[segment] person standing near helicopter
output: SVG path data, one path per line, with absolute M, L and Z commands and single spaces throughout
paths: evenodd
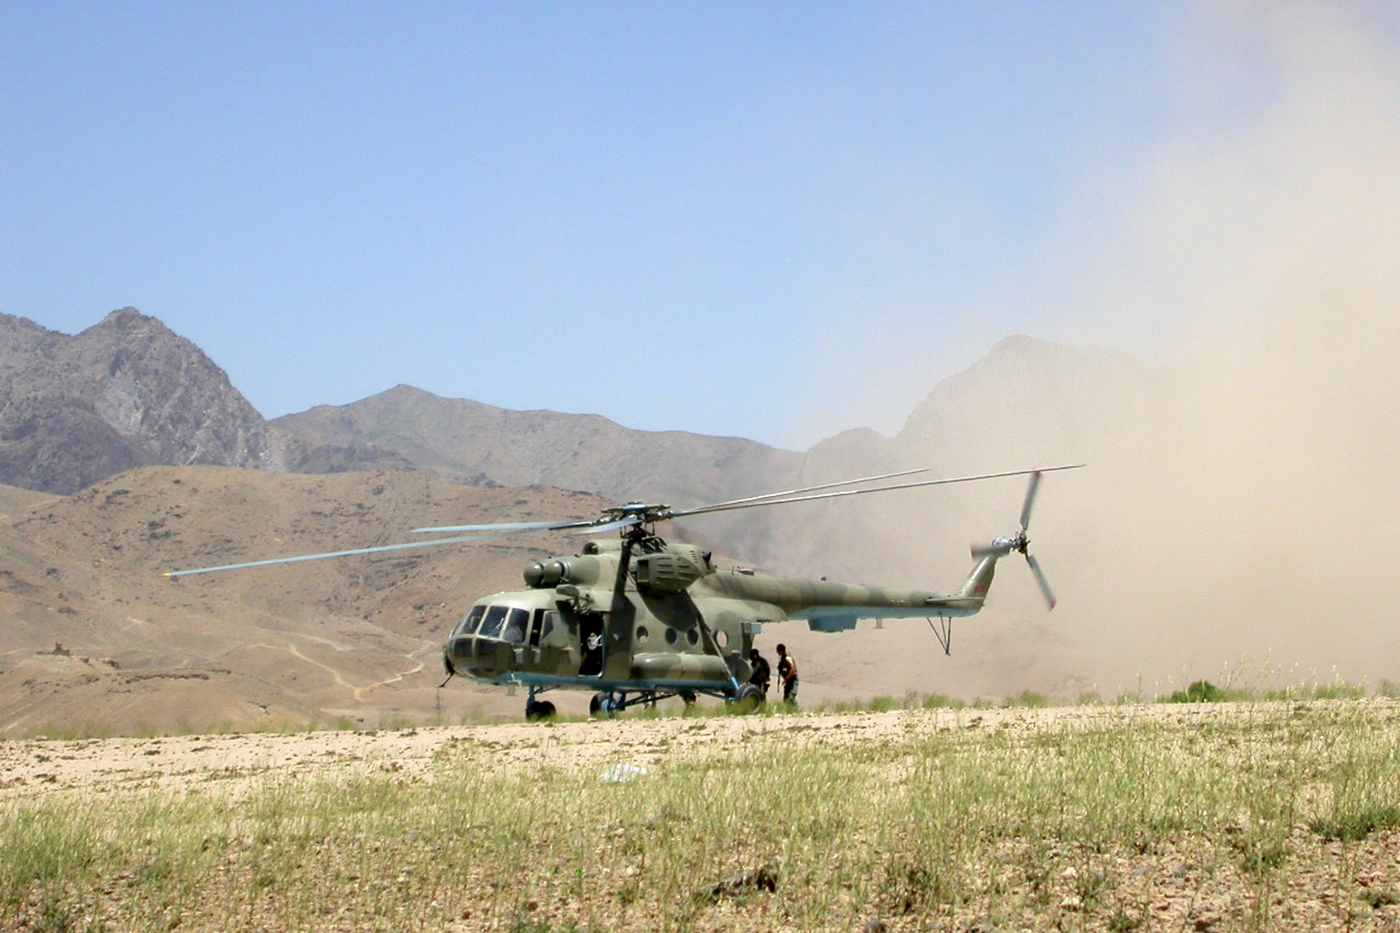
M 771 669 L 768 662 L 760 653 L 757 648 L 752 648 L 750 652 L 750 663 L 752 671 L 748 681 L 761 691 L 762 699 L 766 700 L 771 678 Z
M 796 705 L 799 684 L 797 663 L 788 653 L 784 644 L 779 644 L 776 649 L 779 657 L 777 670 L 783 692 L 783 699 L 785 703 Z

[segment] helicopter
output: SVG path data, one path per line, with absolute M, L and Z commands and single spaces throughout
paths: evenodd
M 450 633 L 442 656 L 448 683 L 457 674 L 488 684 L 527 687 L 526 719 L 553 718 L 557 707 L 540 695 L 559 688 L 591 691 L 590 713 L 610 716 L 639 704 L 651 708 L 660 700 L 678 697 L 688 706 L 704 695 L 752 710 L 764 703 L 763 691 L 750 681 L 752 643 L 765 624 L 800 619 L 819 632 L 849 631 L 862 619 L 939 618 L 943 626 L 940 641 L 948 651 L 952 619 L 974 615 L 983 608 L 998 560 L 1016 551 L 1025 558 L 1050 609 L 1057 603 L 1045 575 L 1029 549 L 1028 528 L 1040 481 L 1045 473 L 1082 468 L 1084 463 L 950 478 L 886 482 L 930 471 L 919 468 L 747 497 L 685 509 L 636 501 L 608 508 L 592 519 L 424 527 L 411 533 L 449 537 L 168 572 L 168 578 L 298 562 L 448 545 L 495 538 L 566 530 L 590 537 L 577 554 L 534 561 L 524 568 L 525 589 L 492 594 L 476 601 Z M 691 516 L 1005 477 L 1030 476 L 1017 534 L 972 547 L 974 565 L 960 589 L 951 594 L 766 575 L 747 569 L 722 570 L 700 546 L 667 542 L 655 532 L 658 524 Z M 616 530 L 616 539 L 596 537 Z

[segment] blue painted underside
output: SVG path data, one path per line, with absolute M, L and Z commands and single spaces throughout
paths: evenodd
M 926 607 L 905 608 L 878 608 L 834 611 L 828 608 L 819 608 L 799 611 L 791 614 L 790 619 L 807 621 L 811 631 L 830 633 L 854 630 L 860 620 L 873 620 L 878 619 L 952 617 L 971 615 L 973 611 L 958 609 Z
M 471 679 L 495 685 L 521 684 L 529 687 L 575 689 L 597 692 L 636 692 L 666 690 L 670 691 L 687 690 L 713 695 L 722 696 L 736 689 L 732 684 L 712 680 L 696 681 L 663 679 L 651 680 L 622 680 L 588 676 L 563 676 L 512 672 L 493 678 L 485 678 L 469 675 Z

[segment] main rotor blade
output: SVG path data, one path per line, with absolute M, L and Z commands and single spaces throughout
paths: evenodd
M 504 523 L 431 527 L 413 529 L 411 533 L 422 534 L 499 531 L 504 532 L 524 532 L 542 530 L 558 530 L 588 526 L 595 523 L 591 520 L 570 520 L 539 522 Z
M 758 498 L 762 501 L 741 501 L 733 503 L 725 503 L 671 512 L 669 517 L 673 518 L 714 512 L 843 497 L 872 493 L 1021 475 L 1080 468 L 1085 464 L 1075 464 L 1028 470 L 1024 470 L 888 485 L 862 489 L 769 499 Z
M 1050 610 L 1056 607 L 1057 601 L 1051 589 L 1047 579 L 1034 556 L 1028 552 L 1024 554 L 1030 567 L 1038 582 Z
M 715 510 L 736 507 L 746 503 L 813 492 L 821 490 L 927 472 L 932 468 L 925 467 L 823 484 L 770 493 L 715 503 L 689 510 L 685 510 L 685 514 L 693 514 L 698 510 Z
M 466 536 L 428 541 L 412 542 L 298 556 L 168 572 L 162 574 L 166 579 L 193 575 L 264 566 L 404 550 L 475 541 L 504 536 L 509 533 Z
M 1023 532 L 1027 531 L 1031 513 L 1041 476 L 1041 471 L 1037 471 L 1031 475 L 1021 515 L 1021 528 Z

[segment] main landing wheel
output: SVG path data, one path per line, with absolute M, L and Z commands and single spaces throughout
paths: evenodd
M 526 707 L 526 717 L 528 721 L 539 721 L 551 719 L 556 715 L 556 707 L 551 701 L 529 701 Z

